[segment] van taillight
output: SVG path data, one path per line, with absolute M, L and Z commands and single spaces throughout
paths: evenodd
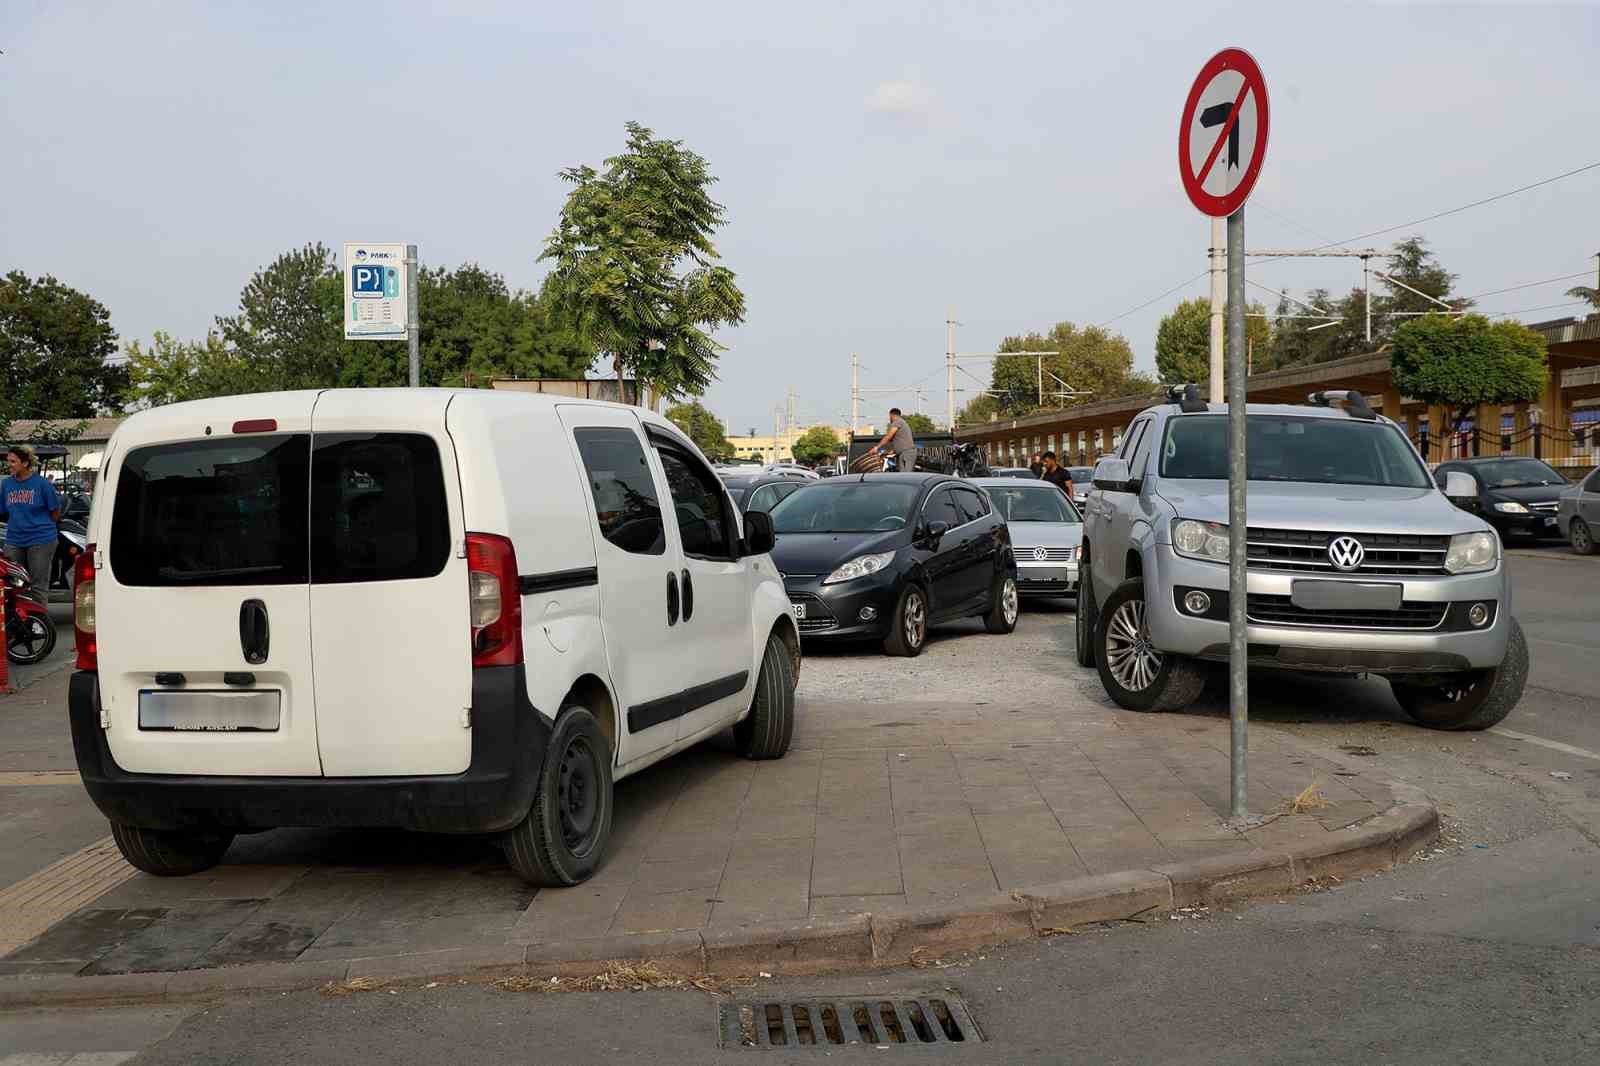
M 515 665 L 523 662 L 521 599 L 514 549 L 508 538 L 485 534 L 467 534 L 466 541 L 469 576 L 469 603 L 473 667 Z
M 74 623 L 77 670 L 97 671 L 96 600 L 94 559 L 96 555 L 96 545 L 91 543 L 74 559 Z

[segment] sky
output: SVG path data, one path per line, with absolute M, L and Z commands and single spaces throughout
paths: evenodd
M 1210 224 L 1185 199 L 1177 168 L 1178 117 L 1191 82 L 1210 55 L 1230 45 L 1251 51 L 1267 79 L 1272 135 L 1245 221 L 1248 249 L 1320 246 L 1482 199 L 1599 161 L 1600 3 L 1147 3 L 655 2 L 374 4 L 5 0 L 0 7 L 0 269 L 53 275 L 104 302 L 124 343 L 160 331 L 199 339 L 257 269 L 304 242 L 415 241 L 428 265 L 479 263 L 521 288 L 537 288 L 547 266 L 536 261 L 566 193 L 557 171 L 617 153 L 632 119 L 706 157 L 729 219 L 716 244 L 748 298 L 745 324 L 721 332 L 720 378 L 703 399 L 735 432 L 767 431 L 791 387 L 797 422 L 848 422 L 851 353 L 862 360 L 863 423 L 893 404 L 944 417 L 946 320 L 953 308 L 960 353 L 990 353 L 1004 336 L 1067 321 L 1121 331 L 1143 369 L 1153 369 L 1156 324 L 1177 301 L 1208 292 L 1203 278 L 1132 311 L 1205 268 Z M 1425 236 L 1465 296 L 1596 268 L 1600 168 L 1379 239 Z M 1358 262 L 1311 258 L 1251 265 L 1248 279 L 1273 289 L 1359 286 Z M 1537 321 L 1578 313 L 1561 293 L 1580 278 L 1483 298 L 1479 306 Z M 982 387 L 963 375 L 958 408 Z

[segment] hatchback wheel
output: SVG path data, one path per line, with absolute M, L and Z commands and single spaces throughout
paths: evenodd
M 1020 607 L 1017 583 L 1014 577 L 1007 575 L 998 580 L 992 594 L 990 610 L 984 616 L 986 628 L 990 633 L 1007 634 L 1014 631 L 1018 619 Z
M 1202 691 L 1206 676 L 1195 660 L 1159 651 L 1152 642 L 1142 579 L 1135 579 L 1123 582 L 1107 600 L 1097 621 L 1095 656 L 1104 688 L 1119 706 L 1136 711 L 1178 710 L 1192 702 Z
M 907 583 L 900 596 L 893 618 L 890 632 L 884 643 L 885 652 L 891 655 L 913 657 L 921 653 L 926 642 L 928 619 L 928 604 L 925 592 L 916 584 Z
M 1584 520 L 1575 516 L 1571 521 L 1569 528 L 1569 543 L 1575 553 L 1582 555 L 1590 555 L 1595 552 L 1596 547 L 1593 533 Z

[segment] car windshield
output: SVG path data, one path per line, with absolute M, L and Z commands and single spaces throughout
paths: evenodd
M 1081 523 L 1081 516 L 1058 488 L 1051 486 L 1042 488 L 1009 488 L 991 487 L 986 490 L 994 505 L 1008 522 L 1034 522 Z
M 1472 464 L 1472 471 L 1478 475 L 1486 487 L 1491 489 L 1565 484 L 1566 480 L 1559 472 L 1543 462 L 1533 459 L 1506 459 Z
M 841 485 L 814 484 L 805 491 L 792 493 L 769 512 L 776 533 L 854 533 L 891 530 L 903 527 L 921 489 L 918 484 L 885 482 L 866 479 Z
M 1247 421 L 1247 474 L 1248 480 L 1425 488 L 1433 486 L 1427 472 L 1399 431 L 1390 424 L 1371 421 L 1285 415 L 1249 414 Z M 1225 480 L 1227 476 L 1227 418 L 1223 415 L 1189 415 L 1172 418 L 1168 423 L 1159 472 L 1164 478 Z
M 1093 478 L 1093 469 L 1090 467 L 1069 467 L 1068 471 L 1071 478 L 1074 482 L 1091 482 Z

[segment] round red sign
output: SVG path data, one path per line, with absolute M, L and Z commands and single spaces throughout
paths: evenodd
M 1264 79 L 1254 59 L 1242 49 L 1227 48 L 1211 58 L 1202 69 L 1188 95 L 1180 124 L 1178 158 L 1181 179 L 1192 203 L 1205 215 L 1223 217 L 1233 214 L 1247 199 L 1264 162 L 1268 133 L 1268 99 Z

